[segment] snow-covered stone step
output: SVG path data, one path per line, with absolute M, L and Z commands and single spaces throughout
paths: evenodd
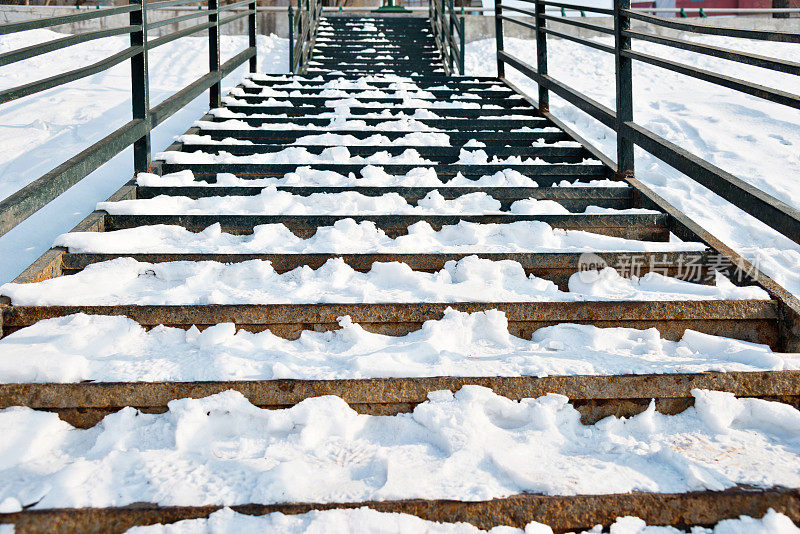
M 248 509 L 235 510 L 228 507 L 213 512 L 207 518 L 194 518 L 196 514 L 187 514 L 187 518 L 174 526 L 161 524 L 139 527 L 138 534 L 161 534 L 174 533 L 176 528 L 184 529 L 179 532 L 278 531 L 288 534 L 299 534 L 309 532 L 345 532 L 362 534 L 387 530 L 394 532 L 424 532 L 430 534 L 483 534 L 487 531 L 464 521 L 462 514 L 455 514 L 452 522 L 421 519 L 411 513 L 389 512 L 379 512 L 368 507 L 331 510 L 322 505 L 319 509 L 293 515 L 287 510 L 259 515 Z M 761 519 L 741 514 L 737 518 L 721 519 L 715 524 L 707 523 L 711 528 L 692 527 L 692 534 L 713 534 L 712 529 L 720 534 L 724 532 L 758 534 L 797 534 L 797 528 L 789 517 L 770 508 Z M 650 527 L 642 518 L 630 516 L 626 517 L 618 516 L 609 527 L 616 533 L 635 533 L 662 532 L 661 527 Z M 553 534 L 553 530 L 549 524 L 533 521 L 526 524 L 522 521 L 517 528 L 506 525 L 498 525 L 504 534 L 521 534 L 526 533 Z M 436 506 L 418 512 L 420 516 L 433 517 L 426 510 L 436 510 Z M 671 528 L 663 532 L 670 534 L 681 534 L 685 531 Z M 590 529 L 580 534 L 592 534 L 596 530 Z M 560 523 L 553 527 L 559 529 Z
M 713 497 L 691 492 L 733 490 L 726 507 L 738 515 L 774 503 L 795 513 L 796 492 L 777 489 L 800 485 L 796 436 L 800 411 L 781 403 L 735 397 L 729 393 L 695 390 L 695 406 L 677 415 L 663 415 L 651 409 L 630 419 L 612 418 L 588 427 L 579 423 L 579 413 L 561 396 L 552 395 L 515 402 L 473 385 L 454 393 L 438 392 L 408 415 L 374 416 L 357 414 L 342 400 L 332 396 L 309 399 L 283 411 L 256 408 L 239 392 L 225 392 L 205 398 L 172 401 L 167 414 L 142 414 L 129 407 L 107 418 L 101 426 L 81 431 L 58 419 L 57 415 L 20 408 L 1 413 L 7 450 L 16 452 L 6 461 L 8 492 L 15 496 L 17 510 L 154 503 L 161 506 L 224 504 L 345 503 L 383 501 L 386 509 L 413 510 L 425 504 L 407 499 L 443 499 L 474 502 L 491 525 L 491 500 L 518 496 L 515 505 L 500 506 L 503 518 L 511 516 L 511 510 L 528 508 L 534 514 L 548 506 L 559 516 L 567 503 L 585 512 L 608 506 L 611 512 L 633 508 L 676 519 L 687 506 L 718 511 Z M 32 432 L 52 436 L 38 441 L 34 453 L 20 454 L 18 443 L 28 443 Z M 592 496 L 593 506 L 581 506 L 575 495 Z
M 448 199 L 435 189 L 428 190 L 422 198 L 417 197 L 410 201 L 397 193 L 374 190 L 372 195 L 364 195 L 356 188 L 341 192 L 321 192 L 313 190 L 301 191 L 299 195 L 290 190 L 278 190 L 277 186 L 270 185 L 261 189 L 257 194 L 244 196 L 230 195 L 203 196 L 196 198 L 163 195 L 152 197 L 99 203 L 96 208 L 113 215 L 136 214 L 165 214 L 169 215 L 200 214 L 273 215 L 281 214 L 296 215 L 339 215 L 343 214 L 368 215 L 378 214 L 451 215 L 568 215 L 575 214 L 559 203 L 549 199 L 540 200 L 530 195 L 520 199 L 506 198 L 508 210 L 504 210 L 500 201 L 483 191 L 467 193 L 455 189 Z M 598 216 L 607 215 L 661 215 L 660 211 L 636 207 L 606 208 L 590 205 L 577 214 Z
M 137 215 L 103 214 L 105 229 L 110 230 L 124 229 L 158 224 L 177 225 L 194 232 L 199 232 L 218 222 L 224 232 L 236 234 L 251 234 L 256 226 L 268 224 L 282 224 L 299 237 L 307 238 L 313 236 L 320 227 L 331 226 L 341 219 L 350 218 L 357 222 L 370 221 L 391 238 L 407 234 L 409 226 L 425 221 L 437 230 L 448 225 L 455 225 L 462 221 L 480 224 L 507 224 L 526 221 L 544 222 L 554 228 L 566 230 L 577 230 L 614 237 L 648 241 L 668 242 L 670 229 L 668 216 L 661 214 L 606 214 L 592 215 L 580 214 L 558 215 L 547 214 L 533 215 L 502 214 L 482 215 L 438 215 L 434 214 L 374 215 L 358 215 L 344 213 L 335 215 L 279 215 L 189 214 L 185 215 L 163 214 Z
M 393 103 L 407 97 L 419 99 L 460 100 L 470 100 L 481 99 L 502 105 L 519 103 L 520 99 L 514 98 L 510 92 L 498 90 L 483 90 L 482 94 L 467 90 L 463 91 L 437 89 L 432 91 L 419 89 L 395 89 L 385 90 L 381 89 L 331 88 L 320 87 L 310 88 L 277 88 L 245 85 L 240 88 L 245 93 L 291 100 L 300 103 L 318 103 L 332 98 L 349 97 L 360 99 L 370 99 L 371 101 Z
M 293 253 L 291 244 L 297 244 L 296 235 L 287 242 L 270 248 L 264 234 L 273 230 L 279 236 L 291 233 L 284 228 L 267 225 L 255 228 L 253 238 L 217 233 L 223 245 L 212 249 L 214 226 L 197 236 L 179 227 L 148 227 L 100 233 L 61 236 L 57 242 L 75 244 L 60 256 L 61 275 L 74 274 L 93 264 L 125 257 L 146 263 L 156 263 L 186 261 L 212 261 L 230 264 L 256 260 L 269 261 L 276 273 L 284 273 L 300 267 L 319 268 L 331 259 L 339 259 L 356 271 L 367 273 L 375 263 L 401 262 L 414 271 L 427 272 L 441 271 L 449 261 L 459 261 L 469 256 L 475 256 L 492 261 L 512 261 L 518 263 L 527 274 L 555 283 L 561 291 L 568 291 L 570 278 L 591 259 L 593 266 L 608 265 L 622 277 L 644 276 L 653 271 L 671 278 L 711 285 L 715 279 L 713 256 L 705 252 L 691 251 L 691 247 L 674 244 L 648 247 L 642 246 L 646 251 L 633 253 L 627 252 L 598 253 L 486 252 L 492 247 L 450 247 L 461 252 L 434 251 L 425 253 L 409 253 L 400 251 L 373 253 L 344 253 L 341 245 L 329 253 Z M 257 249 L 276 250 L 280 252 L 253 253 Z M 660 248 L 679 252 L 653 252 Z M 93 249 L 100 252 L 74 252 Z M 103 252 L 116 249 L 120 252 Z M 355 249 L 367 247 L 350 246 Z M 123 238 L 129 241 L 118 242 Z M 182 230 L 186 235 L 175 230 Z
M 509 109 L 489 104 L 480 105 L 471 101 L 426 102 L 426 104 L 412 107 L 406 102 L 401 106 L 385 106 L 380 103 L 356 102 L 350 99 L 331 100 L 320 106 L 308 105 L 291 105 L 290 101 L 282 105 L 273 101 L 263 101 L 262 97 L 225 97 L 225 108 L 235 113 L 298 116 L 305 118 L 323 117 L 335 109 L 335 116 L 348 116 L 357 119 L 363 116 L 373 116 L 387 110 L 390 116 L 404 114 L 418 118 L 432 119 L 453 117 L 460 118 L 466 117 L 490 120 L 498 118 L 507 119 L 519 118 L 526 119 L 539 116 L 538 110 L 522 107 Z M 343 111 L 336 110 L 343 107 Z M 308 111 L 302 108 L 309 107 Z M 314 113 L 303 113 L 307 111 Z
M 301 105 L 324 105 L 337 99 L 353 99 L 371 106 L 381 104 L 388 108 L 392 107 L 396 104 L 401 104 L 410 100 L 421 107 L 434 106 L 438 103 L 463 101 L 467 102 L 478 101 L 483 106 L 488 105 L 498 105 L 505 108 L 509 108 L 529 106 L 524 99 L 511 97 L 498 92 L 496 96 L 480 96 L 470 92 L 440 91 L 433 92 L 421 90 L 417 91 L 399 90 L 386 91 L 376 90 L 358 90 L 324 89 L 314 91 L 295 89 L 279 90 L 271 88 L 253 87 L 242 87 L 229 93 L 250 103 L 263 103 L 266 99 L 273 98 L 280 101 L 287 101 Z
M 591 153 L 580 146 L 561 146 L 543 143 L 539 146 L 521 147 L 471 147 L 384 145 L 371 146 L 358 144 L 350 146 L 343 144 L 331 147 L 321 144 L 291 145 L 243 143 L 239 141 L 230 143 L 217 142 L 209 138 L 184 136 L 180 138 L 182 153 L 189 154 L 197 153 L 199 162 L 208 162 L 208 155 L 219 155 L 223 153 L 235 156 L 250 156 L 273 155 L 282 162 L 281 154 L 297 154 L 297 163 L 301 165 L 305 163 L 318 162 L 319 158 L 328 161 L 340 161 L 348 163 L 354 158 L 365 158 L 379 164 L 388 156 L 386 163 L 395 163 L 410 162 L 412 153 L 432 164 L 468 164 L 474 161 L 479 161 L 483 164 L 493 163 L 498 160 L 508 163 L 527 164 L 532 161 L 550 163 L 582 163 L 591 158 Z M 174 151 L 159 153 L 159 158 L 164 157 L 168 162 L 187 161 L 191 158 L 181 156 L 176 161 Z
M 791 504 L 795 494 L 790 490 L 776 488 L 763 491 L 731 490 L 668 495 L 647 493 L 554 497 L 527 494 L 484 502 L 422 501 L 377 501 L 362 503 L 258 505 L 185 507 L 163 507 L 139 504 L 134 507 L 94 509 L 59 509 L 26 511 L 0 515 L 0 520 L 24 529 L 45 530 L 48 525 L 69 523 L 81 531 L 105 531 L 111 534 L 120 534 L 127 528 L 139 525 L 135 531 L 142 534 L 188 532 L 280 532 L 287 534 L 314 532 L 345 532 L 349 534 L 363 534 L 387 530 L 391 532 L 424 532 L 430 534 L 484 534 L 495 527 L 504 534 L 560 534 L 564 532 L 597 534 L 597 525 L 608 525 L 615 534 L 701 534 L 797 534 L 796 517 Z M 675 510 L 692 508 L 695 522 L 709 527 L 689 525 Z M 656 526 L 674 524 L 679 521 L 685 528 Z M 592 529 L 580 525 L 593 524 Z
M 560 133 L 559 138 L 564 138 L 563 132 L 551 126 L 545 118 L 526 115 L 515 118 L 502 117 L 470 117 L 432 118 L 430 110 L 419 110 L 411 115 L 400 113 L 395 114 L 372 110 L 372 114 L 355 116 L 322 111 L 317 115 L 301 115 L 297 116 L 235 113 L 224 108 L 223 113 L 212 109 L 212 115 L 206 117 L 212 120 L 201 120 L 194 122 L 195 126 L 204 129 L 230 129 L 245 130 L 249 128 L 276 129 L 286 129 L 293 130 L 306 125 L 327 131 L 350 130 L 356 129 L 382 131 L 441 131 L 445 132 L 460 131 L 476 132 L 481 131 L 506 131 L 510 133 L 529 133 L 533 132 L 548 133 Z
M 441 321 L 428 321 L 419 331 L 398 337 L 370 333 L 344 316 L 341 330 L 330 332 L 307 332 L 298 340 L 287 340 L 268 333 L 237 332 L 231 324 L 212 326 L 203 331 L 163 327 L 147 330 L 128 318 L 79 314 L 44 321 L 0 340 L 1 372 L 0 407 L 20 406 L 55 412 L 72 425 L 88 429 L 105 416 L 131 405 L 146 413 L 164 413 L 170 402 L 189 396 L 200 397 L 231 390 L 242 393 L 254 406 L 273 409 L 295 405 L 310 398 L 334 394 L 359 413 L 382 415 L 406 413 L 439 391 L 481 386 L 514 401 L 550 394 L 563 395 L 587 425 L 612 415 L 630 417 L 647 410 L 653 400 L 659 413 L 678 414 L 694 405 L 693 392 L 706 388 L 750 398 L 780 398 L 783 403 L 796 406 L 800 399 L 790 383 L 800 377 L 800 354 L 774 353 L 766 346 L 688 331 L 679 342 L 661 339 L 656 330 L 604 329 L 584 325 L 566 324 L 540 329 L 530 341 L 509 335 L 504 315 L 498 312 L 466 314 L 448 310 Z
M 276 185 L 277 191 L 305 197 L 316 194 L 335 194 L 352 192 L 368 197 L 378 197 L 390 194 L 398 195 L 409 204 L 416 206 L 420 201 L 435 195 L 449 201 L 464 195 L 483 193 L 498 201 L 500 210 L 508 211 L 514 202 L 531 199 L 556 203 L 573 213 L 585 212 L 590 206 L 620 210 L 633 207 L 633 194 L 631 188 L 621 187 L 606 188 L 602 187 L 567 187 L 547 188 L 514 186 L 490 187 L 452 186 L 448 187 L 366 186 L 360 185 L 344 186 L 284 185 Z M 224 181 L 212 184 L 204 183 L 200 185 L 151 186 L 137 188 L 137 199 L 153 199 L 162 195 L 186 197 L 192 199 L 229 196 L 242 197 L 261 195 L 264 187 L 245 185 L 249 180 L 236 180 L 243 185 L 226 186 Z
M 548 187 L 565 181 L 605 179 L 609 177 L 609 170 L 602 165 L 593 163 L 575 164 L 537 164 L 527 165 L 491 163 L 485 164 L 441 165 L 436 167 L 435 172 L 440 179 L 445 180 L 456 177 L 460 174 L 466 179 L 476 179 L 501 172 L 506 173 L 513 171 L 531 178 L 540 186 Z M 373 176 L 372 167 L 363 163 L 344 164 L 326 163 L 287 164 L 275 163 L 270 164 L 226 163 L 187 163 L 177 164 L 165 163 L 161 165 L 164 175 L 189 170 L 198 180 L 213 181 L 219 173 L 233 174 L 243 179 L 260 179 L 266 177 L 281 178 L 301 168 L 307 168 L 323 171 L 331 171 L 341 175 L 361 178 Z M 381 163 L 380 166 L 384 173 L 394 176 L 407 175 L 420 169 L 432 168 L 430 164 L 405 164 Z
M 517 146 L 526 147 L 546 143 L 575 143 L 563 130 L 553 131 L 543 128 L 514 132 L 491 130 L 432 132 L 425 132 L 394 130 L 385 130 L 378 133 L 365 129 L 327 128 L 308 128 L 256 129 L 249 127 L 244 129 L 224 128 L 212 122 L 212 128 L 207 128 L 209 121 L 199 121 L 192 131 L 217 141 L 223 141 L 227 139 L 248 140 L 252 142 L 308 145 L 312 142 L 297 142 L 304 138 L 318 139 L 334 135 L 338 136 L 331 145 L 340 144 L 344 136 L 350 145 L 362 144 L 365 139 L 374 139 L 378 135 L 381 142 L 386 144 L 413 145 L 417 143 L 414 139 L 420 136 L 426 136 L 425 142 L 428 146 L 441 145 L 441 141 L 435 141 L 432 136 L 447 136 L 447 145 L 458 146 L 479 143 L 507 146 Z

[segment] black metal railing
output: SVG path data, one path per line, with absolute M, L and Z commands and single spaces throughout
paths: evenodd
M 188 0 L 167 0 L 148 4 L 146 0 L 129 0 L 129 5 L 83 12 L 71 15 L 46 18 L 0 25 L 1 35 L 129 13 L 129 25 L 73 35 L 0 54 L 0 67 L 87 41 L 118 35 L 130 34 L 130 47 L 93 64 L 29 83 L 0 91 L 0 105 L 104 71 L 126 60 L 131 61 L 132 120 L 113 132 L 0 202 L 0 236 L 6 233 L 126 148 L 133 145 L 135 172 L 147 171 L 150 166 L 150 131 L 204 92 L 210 89 L 210 106 L 218 108 L 221 104 L 220 81 L 248 59 L 250 72 L 256 72 L 256 0 L 246 0 L 219 6 L 217 0 L 208 0 L 208 9 Z M 207 30 L 209 39 L 209 72 L 154 107 L 150 108 L 147 54 L 149 50 L 174 40 Z M 249 47 L 220 65 L 219 35 L 221 27 L 243 17 L 248 17 Z M 178 5 L 190 5 L 199 10 L 192 13 L 150 23 L 147 16 L 151 10 Z M 148 39 L 147 32 L 159 27 L 194 19 L 204 19 L 203 22 L 158 38 Z M 244 7 L 242 13 L 231 13 Z
M 632 63 L 638 61 L 738 91 L 759 98 L 794 108 L 800 108 L 800 96 L 783 91 L 630 49 L 632 41 L 639 40 L 800 76 L 800 63 L 767 57 L 631 29 L 631 19 L 651 25 L 697 34 L 715 35 L 765 41 L 800 43 L 800 34 L 795 33 L 714 27 L 661 18 L 630 10 L 630 0 L 616 0 L 613 9 L 571 5 L 545 0 L 520 0 L 532 4 L 534 10 L 504 5 L 497 0 L 495 14 L 498 76 L 505 79 L 505 65 L 512 67 L 538 84 L 538 106 L 542 112 L 549 113 L 549 91 L 554 93 L 616 132 L 617 140 L 617 172 L 622 176 L 634 176 L 634 145 L 638 146 L 794 241 L 800 243 L 800 211 L 634 122 L 633 112 Z M 616 110 L 611 109 L 549 75 L 547 67 L 547 35 L 555 36 L 615 55 L 615 76 Z M 533 66 L 509 54 L 503 46 L 503 22 L 516 24 L 534 30 L 537 44 L 537 64 Z M 545 13 L 546 7 L 579 9 L 592 13 L 613 17 L 613 29 L 577 20 L 554 17 Z M 614 46 L 568 34 L 547 27 L 548 20 L 614 36 Z M 529 20 L 508 17 L 506 11 L 529 16 Z
M 289 56 L 290 72 L 297 74 L 305 74 L 316 41 L 317 33 L 322 12 L 322 0 L 297 0 L 296 9 L 290 4 L 288 8 L 289 30 Z
M 452 75 L 457 67 L 459 74 L 463 75 L 465 67 L 465 25 L 463 16 L 457 18 L 453 0 L 431 0 L 429 4 L 429 15 L 432 30 L 438 49 L 442 56 L 444 70 L 448 75 Z

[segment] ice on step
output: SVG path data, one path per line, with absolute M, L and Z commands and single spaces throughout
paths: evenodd
M 496 310 L 468 314 L 447 308 L 442 319 L 425 321 L 420 330 L 398 337 L 370 333 L 346 316 L 339 319 L 341 329 L 327 332 L 304 331 L 298 340 L 286 340 L 267 331 L 256 333 L 236 329 L 233 324 L 219 324 L 200 331 L 159 326 L 148 331 L 127 317 L 76 315 L 39 321 L 0 340 L 0 379 L 4 383 L 66 382 L 205 381 L 296 379 L 317 380 L 396 377 L 601 375 L 771 371 L 800 369 L 800 354 L 775 353 L 767 346 L 687 330 L 679 342 L 662 339 L 657 329 L 604 328 L 566 323 L 538 329 L 530 341 L 510 335 L 505 314 Z
M 304 514 L 286 515 L 278 512 L 259 516 L 240 514 L 229 508 L 222 509 L 205 518 L 180 521 L 172 524 L 135 527 L 127 531 L 128 534 L 178 534 L 227 532 L 252 533 L 270 532 L 284 534 L 302 534 L 315 532 L 358 534 L 388 533 L 449 534 L 553 534 L 551 527 L 532 521 L 523 530 L 503 525 L 496 527 L 487 532 L 467 523 L 444 523 L 429 521 L 407 514 L 379 512 L 366 507 L 356 509 L 313 510 Z M 713 528 L 693 527 L 690 534 L 800 534 L 800 531 L 788 517 L 771 509 L 760 519 L 745 516 L 721 521 Z M 610 527 L 611 534 L 683 534 L 686 532 L 673 527 L 649 526 L 641 519 L 634 517 L 623 517 L 616 520 Z M 593 529 L 579 534 L 598 534 L 597 530 Z
M 121 506 L 137 502 L 182 506 L 189 505 L 294 502 L 340 502 L 416 498 L 478 501 L 526 492 L 565 495 L 645 491 L 666 493 L 724 489 L 739 485 L 800 487 L 800 412 L 788 405 L 756 399 L 738 399 L 728 393 L 694 390 L 696 405 L 677 415 L 662 415 L 651 408 L 629 419 L 607 418 L 591 426 L 581 425 L 579 412 L 563 396 L 551 395 L 515 402 L 481 387 L 467 386 L 457 392 L 437 391 L 410 413 L 393 416 L 358 415 L 341 399 L 331 396 L 307 399 L 289 409 L 269 410 L 255 407 L 233 390 L 201 399 L 173 400 L 165 414 L 144 414 L 126 407 L 89 430 L 77 430 L 54 414 L 18 407 L 0 410 L 0 427 L 5 431 L 0 446 L 4 483 L 0 489 L 0 500 L 11 498 L 33 508 Z
M 182 261 L 150 264 L 126 257 L 90 265 L 78 273 L 34 283 L 10 283 L 0 286 L 0 294 L 10 297 L 14 305 L 99 305 L 144 304 L 178 305 L 203 304 L 335 303 L 420 302 L 511 302 L 642 301 L 658 300 L 665 301 L 731 299 L 769 299 L 768 293 L 756 286 L 738 287 L 720 275 L 716 285 L 701 285 L 674 279 L 652 272 L 640 278 L 623 278 L 611 267 L 604 269 L 593 281 L 583 273 L 575 273 L 569 280 L 570 292 L 560 291 L 553 282 L 525 274 L 521 264 L 511 260 L 495 261 L 469 256 L 458 261 L 448 261 L 442 270 L 432 273 L 415 271 L 402 262 L 374 263 L 367 273 L 355 271 L 340 258 L 331 259 L 316 270 L 304 266 L 282 274 L 276 272 L 269 261 L 255 260 L 232 264 L 207 261 L 197 262 Z

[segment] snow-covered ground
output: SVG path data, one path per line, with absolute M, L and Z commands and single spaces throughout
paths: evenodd
M 176 534 L 234 532 L 252 534 L 264 532 L 279 534 L 323 533 L 336 534 L 401 533 L 448 534 L 482 534 L 487 533 L 467 523 L 439 523 L 423 520 L 415 516 L 395 513 L 383 513 L 367 508 L 348 510 L 313 511 L 297 515 L 287 515 L 276 513 L 260 516 L 250 516 L 236 513 L 231 508 L 225 508 L 210 515 L 208 519 L 185 520 L 174 524 L 131 528 L 127 534 Z M 800 531 L 789 518 L 770 509 L 762 519 L 756 519 L 744 516 L 720 522 L 712 530 L 700 527 L 692 529 L 691 534 L 796 534 Z M 670 527 L 647 526 L 641 519 L 632 517 L 618 518 L 610 528 L 611 534 L 681 534 L 685 531 Z M 533 522 L 523 529 L 501 526 L 490 530 L 487 534 L 554 534 L 549 526 Z M 598 534 L 598 530 L 593 529 L 580 534 Z
M 117 506 L 138 502 L 179 505 L 297 502 L 334 502 L 418 498 L 478 501 L 525 492 L 559 495 L 620 493 L 635 491 L 680 492 L 709 489 L 720 490 L 739 485 L 800 487 L 800 412 L 789 405 L 756 399 L 736 399 L 732 394 L 694 390 L 695 405 L 676 416 L 659 414 L 652 403 L 648 410 L 628 419 L 610 417 L 588 427 L 580 423 L 580 413 L 560 394 L 515 402 L 481 387 L 467 386 L 457 392 L 437 391 L 410 413 L 393 416 L 359 415 L 337 396 L 309 398 L 289 409 L 269 410 L 253 406 L 240 393 L 229 391 L 201 399 L 171 400 L 167 414 L 150 415 L 126 407 L 90 429 L 76 429 L 52 413 L 17 407 L 0 411 L 0 468 L 3 473 L 0 500 L 6 510 L 31 505 L 35 509 L 56 507 Z
M 7 383 L 103 381 L 107 382 L 302 379 L 310 380 L 385 377 L 602 375 L 728 371 L 760 371 L 800 369 L 800 354 L 772 353 L 770 347 L 686 330 L 680 342 L 664 340 L 656 329 L 600 328 L 589 325 L 562 324 L 538 329 L 530 341 L 510 335 L 505 314 L 495 310 L 470 314 L 448 309 L 441 320 L 426 321 L 420 330 L 398 337 L 370 333 L 347 317 L 340 318 L 341 329 L 322 333 L 305 330 L 297 340 L 286 340 L 267 331 L 254 333 L 236 329 L 233 324 L 215 325 L 201 332 L 160 326 L 148 331 L 127 317 L 77 315 L 41 321 L 0 340 L 0 381 Z
M 231 264 L 210 261 L 147 263 L 124 257 L 90 265 L 74 275 L 58 277 L 35 283 L 8 283 L 0 286 L 0 294 L 10 297 L 13 305 L 144 305 L 316 303 L 445 302 L 537 302 L 718 300 L 769 299 L 768 294 L 758 286 L 737 286 L 719 274 L 715 286 L 688 282 L 651 272 L 641 277 L 624 278 L 613 268 L 574 274 L 569 278 L 569 291 L 561 291 L 553 282 L 531 275 L 527 276 L 521 264 L 511 260 L 494 261 L 468 256 L 458 261 L 448 261 L 442 270 L 431 273 L 416 271 L 403 262 L 374 263 L 366 273 L 356 271 L 339 258 L 333 258 L 317 269 L 304 266 L 282 274 L 276 272 L 269 261 L 253 260 Z
M 655 67 L 634 62 L 635 121 L 647 128 L 791 205 L 800 209 L 800 110 L 789 108 Z M 779 234 L 647 153 L 636 149 L 637 177 L 795 294 L 800 295 L 800 245 Z M 568 41 L 551 38 L 548 42 L 549 74 L 605 105 L 614 108 L 614 60 L 612 55 Z M 634 49 L 703 68 L 800 95 L 800 77 L 637 41 Z M 551 93 L 551 111 L 615 160 L 616 151 L 614 133 L 555 95 Z M 709 44 L 794 61 L 800 54 L 800 44 L 776 43 L 707 36 L 695 38 Z M 488 39 L 467 43 L 466 70 L 468 75 L 496 75 L 495 40 Z M 531 65 L 536 65 L 536 42 L 508 37 L 505 42 L 506 51 Z M 535 84 L 507 66 L 508 77 L 536 99 L 538 93 Z M 613 46 L 612 38 L 598 37 L 596 41 Z
M 125 61 L 109 70 L 59 87 L 0 106 L 0 200 L 12 193 L 129 121 L 131 117 L 129 64 Z M 106 198 L 132 177 L 132 151 L 128 149 L 94 172 L 53 202 L 0 239 L 0 282 L 12 279 L 47 249 L 57 235 L 72 227 L 93 210 L 97 202 Z M 149 60 L 151 105 L 156 105 L 208 71 L 208 39 L 204 37 L 186 37 L 151 50 Z M 89 64 L 129 47 L 128 37 L 121 36 L 92 41 L 0 68 L 0 88 L 8 88 Z M 154 130 L 152 140 L 154 152 L 164 149 L 208 109 L 208 97 L 206 92 Z M 288 68 L 288 45 L 285 39 L 260 35 L 257 40 L 260 72 L 285 72 Z M 0 37 L 0 53 L 64 36 L 49 30 L 33 30 Z M 246 47 L 247 36 L 221 36 L 222 61 L 227 60 Z M 224 80 L 223 87 L 233 87 L 247 69 L 245 64 Z

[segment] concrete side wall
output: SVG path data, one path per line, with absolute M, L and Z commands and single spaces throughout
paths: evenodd
M 736 17 L 722 17 L 694 18 L 691 22 L 711 26 L 724 26 L 745 29 L 783 31 L 800 33 L 800 18 L 778 19 L 765 16 L 740 16 Z M 65 15 L 79 12 L 76 8 L 51 6 L 47 7 L 32 6 L 0 5 L 0 23 L 12 22 Z M 258 33 L 266 35 L 274 34 L 280 37 L 288 38 L 288 14 L 284 11 L 259 11 L 257 19 Z M 66 33 L 77 33 L 128 25 L 128 14 L 109 17 L 58 26 L 51 29 Z M 478 15 L 465 15 L 466 35 L 468 42 L 494 37 L 494 17 Z M 150 32 L 151 37 L 166 35 L 205 21 L 205 16 L 194 19 L 164 26 Z M 163 9 L 148 11 L 150 21 L 158 21 L 198 12 L 195 10 Z M 533 30 L 506 21 L 504 25 L 504 35 L 510 37 L 533 38 Z M 562 24 L 551 22 L 553 29 L 581 37 L 593 37 L 600 34 L 593 31 Z M 223 35 L 243 35 L 247 33 L 247 18 L 241 18 L 223 27 Z M 576 19 L 609 28 L 613 25 L 611 17 L 588 17 Z M 652 27 L 634 22 L 634 29 L 644 28 L 665 35 L 679 35 L 682 34 L 668 29 Z M 427 13 L 415 13 L 414 16 L 427 16 Z M 345 16 L 352 16 L 352 13 L 341 13 Z M 338 16 L 335 12 L 326 16 Z

